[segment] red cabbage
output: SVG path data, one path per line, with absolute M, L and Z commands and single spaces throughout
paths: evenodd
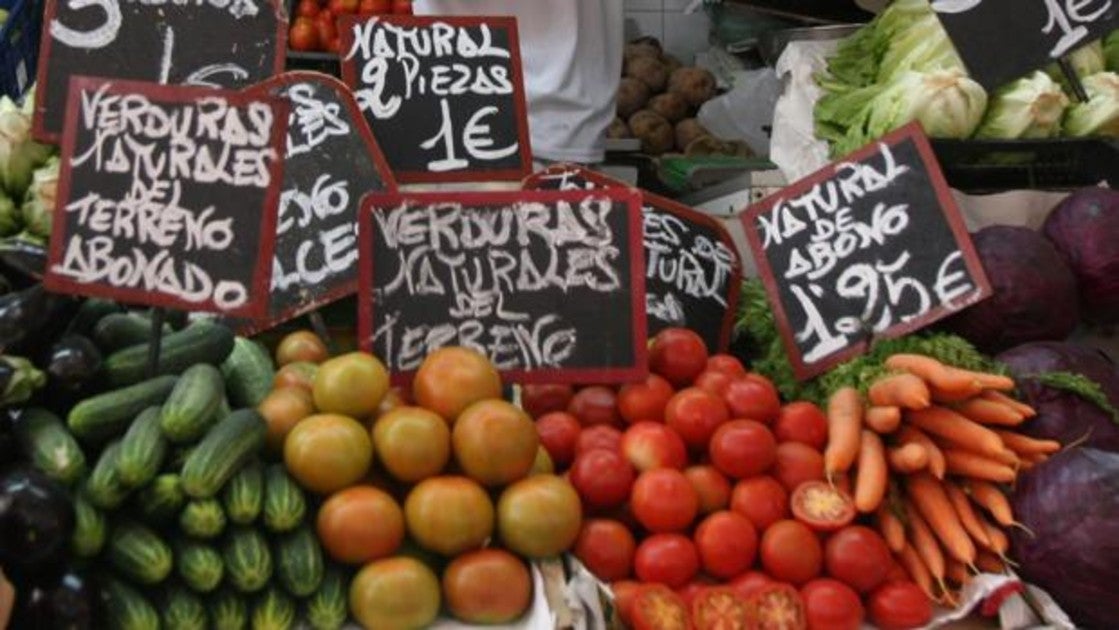
M 1025 580 L 1046 590 L 1081 628 L 1119 628 L 1119 606 L 1115 600 L 1119 581 L 1119 454 L 1092 449 L 1074 448 L 1059 454 L 1020 476 L 1013 499 L 1015 517 L 1033 533 L 1011 528 L 1012 556 L 1020 564 L 1019 573 Z
M 986 227 L 972 235 L 973 243 L 993 289 L 993 296 L 946 320 L 945 326 L 986 352 L 995 353 L 1025 342 L 1064 339 L 1076 328 L 1079 320 L 1079 311 L 1075 277 L 1057 250 L 1041 235 L 1027 228 L 998 225 Z
M 1119 323 L 1119 192 L 1103 188 L 1090 188 L 1075 192 L 1053 209 L 1044 223 L 1043 232 L 1067 261 L 1078 282 L 1081 303 L 1085 318 L 1090 321 L 1105 324 Z
M 1075 393 L 1049 386 L 1028 377 L 1049 372 L 1069 372 L 1079 374 L 1097 383 L 1112 406 L 1119 408 L 1119 371 L 1109 357 L 1097 349 L 1080 344 L 1060 342 L 1036 342 L 1018 346 L 997 356 L 996 360 L 1007 365 L 1015 377 L 1022 399 L 1038 411 L 1038 416 L 1023 424 L 1020 430 L 1034 437 L 1057 440 L 1066 445 L 1076 442 L 1088 435 L 1086 446 L 1112 451 L 1119 451 L 1119 427 L 1109 413 Z

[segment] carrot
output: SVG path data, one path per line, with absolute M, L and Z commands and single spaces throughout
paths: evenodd
M 968 480 L 963 487 L 966 493 L 981 507 L 991 514 L 997 523 L 1005 527 L 1013 526 L 1015 522 L 1009 500 L 997 486 L 984 480 Z
M 1004 430 L 994 430 L 1006 446 L 1024 458 L 1034 455 L 1047 455 L 1055 453 L 1061 450 L 1061 444 L 1054 440 L 1038 440 L 1014 431 Z
M 1003 392 L 1013 391 L 1015 388 L 1015 383 L 1013 379 L 1005 375 L 974 371 L 960 370 L 966 373 L 976 380 L 983 388 Z
M 923 379 L 932 387 L 944 392 L 969 392 L 969 397 L 977 394 L 981 387 L 975 378 L 966 372 L 946 365 L 935 359 L 924 355 L 901 353 L 888 357 L 884 363 L 887 368 L 907 371 Z
M 891 469 L 903 474 L 911 474 L 927 468 L 929 462 L 929 455 L 927 450 L 919 444 L 909 443 L 896 448 L 888 449 L 888 459 Z
M 856 460 L 860 448 L 863 405 L 858 390 L 852 387 L 844 387 L 833 393 L 828 402 L 828 443 L 824 452 L 825 469 L 830 479 L 833 474 L 846 472 Z
M 1004 530 L 984 519 L 981 524 L 985 528 L 990 544 L 985 546 L 986 549 L 997 554 L 1002 558 L 1009 550 L 1009 539 Z
M 972 577 L 967 567 L 954 559 L 946 559 L 946 577 L 949 581 L 962 586 L 967 584 L 971 581 Z
M 945 573 L 945 557 L 930 527 L 910 500 L 906 502 L 906 511 L 908 530 L 909 535 L 908 540 L 915 549 L 932 576 L 939 582 L 943 580 Z
M 912 374 L 903 372 L 889 375 L 880 378 L 869 387 L 868 398 L 873 406 L 895 406 L 907 409 L 923 409 L 931 405 L 931 396 L 928 387 L 921 378 Z
M 944 452 L 948 472 L 954 474 L 986 481 L 1009 483 L 1015 481 L 1016 475 L 1014 468 L 996 460 L 984 457 L 973 452 L 955 449 L 949 449 Z
M 998 391 L 992 390 L 985 390 L 980 395 L 983 399 L 1008 406 L 1019 412 L 1026 419 L 1031 418 L 1037 415 L 1036 409 L 1010 396 Z
M 986 530 L 975 511 L 965 492 L 955 484 L 950 482 L 943 485 L 948 498 L 952 505 L 962 526 L 974 541 L 978 544 L 986 548 L 990 543 Z
M 914 427 L 910 426 L 905 426 L 900 430 L 899 437 L 902 444 L 916 444 L 921 446 L 926 452 L 928 456 L 928 467 L 930 472 L 939 479 L 943 479 L 946 472 L 946 462 L 942 451 L 925 433 Z
M 994 554 L 985 551 L 979 554 L 977 558 L 976 565 L 979 569 L 985 573 L 1004 573 L 1006 570 L 1006 564 L 1002 559 Z
M 1016 469 L 1020 467 L 1022 463 L 1021 458 L 1012 450 L 1004 448 L 998 455 L 992 458 L 993 459 L 1014 469 Z
M 913 504 L 952 557 L 965 564 L 972 564 L 975 559 L 976 548 L 961 523 L 946 493 L 942 483 L 927 473 L 921 472 L 909 477 L 907 483 L 907 493 Z
M 951 407 L 962 415 L 976 422 L 987 425 L 994 425 L 1011 427 L 1020 425 L 1025 419 L 1024 414 L 1007 405 L 979 397 L 975 397 L 955 404 Z
M 950 409 L 940 406 L 934 406 L 924 410 L 910 411 L 905 418 L 915 426 L 930 434 L 938 436 L 953 444 L 973 452 L 991 457 L 999 457 L 1006 448 L 999 436 L 989 429 L 958 414 Z
M 946 404 L 959 403 L 970 399 L 978 395 L 982 392 L 982 388 L 977 384 L 973 388 L 958 391 L 941 389 L 933 385 L 929 387 L 932 399 L 935 403 Z
M 885 502 L 879 506 L 876 516 L 876 520 L 879 530 L 887 544 L 888 548 L 895 553 L 900 553 L 906 544 L 904 525 Z
M 922 560 L 915 548 L 911 545 L 907 544 L 898 555 L 899 562 L 912 579 L 930 599 L 934 599 L 935 595 L 933 589 L 933 579 L 931 573 Z
M 894 432 L 900 427 L 902 415 L 900 408 L 895 406 L 874 406 L 867 409 L 864 417 L 864 421 L 867 427 L 881 434 L 889 434 Z
M 856 508 L 861 512 L 866 513 L 874 512 L 881 504 L 886 492 L 888 484 L 888 476 L 885 449 L 880 437 L 872 431 L 863 430 L 861 436 L 861 443 L 858 462 L 858 474 L 856 479 L 854 500 Z

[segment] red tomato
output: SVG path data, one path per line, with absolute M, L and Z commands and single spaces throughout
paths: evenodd
M 729 419 L 727 407 L 720 399 L 704 390 L 694 387 L 681 390 L 670 399 L 665 411 L 666 423 L 679 433 L 689 447 L 698 450 L 705 450 L 712 436 L 719 427 Z
M 358 11 L 360 0 L 329 0 L 328 6 L 335 16 L 355 13 Z
M 567 466 L 574 460 L 576 447 L 581 431 L 581 426 L 576 418 L 572 415 L 562 411 L 545 414 L 537 419 L 535 424 L 541 445 L 546 449 L 556 467 L 563 468 Z
M 724 587 L 706 589 L 697 595 L 691 606 L 693 622 L 696 630 L 751 630 L 754 626 L 754 616 L 752 607 L 732 589 Z
M 803 586 L 800 593 L 805 607 L 808 630 L 860 630 L 865 614 L 863 606 L 858 594 L 844 583 L 828 578 L 819 578 L 809 582 Z
M 702 592 L 711 588 L 716 584 L 712 578 L 700 574 L 692 581 L 680 588 L 675 590 L 684 602 L 688 609 L 692 610 L 692 605 L 696 597 Z
M 412 0 L 392 0 L 392 13 L 402 15 L 413 15 Z
M 684 442 L 676 432 L 662 423 L 642 421 L 630 426 L 623 435 L 620 448 L 622 453 L 639 472 L 661 468 L 683 469 L 687 463 L 687 452 Z
M 534 418 L 538 419 L 545 414 L 566 410 L 575 393 L 571 385 L 564 384 L 528 384 L 521 387 L 521 407 Z
M 750 521 L 746 517 L 730 511 L 720 511 L 705 518 L 696 529 L 694 537 L 700 556 L 703 569 L 706 573 L 718 578 L 729 580 L 743 573 L 752 566 L 757 550 L 757 533 Z
M 641 421 L 663 422 L 665 408 L 674 391 L 672 385 L 666 380 L 656 374 L 650 373 L 643 382 L 626 384 L 621 387 L 617 395 L 617 405 L 619 413 L 625 421 L 632 424 Z
M 324 47 L 329 47 L 329 43 L 338 37 L 335 19 L 336 14 L 332 8 L 324 8 L 315 19 L 315 25 L 318 32 L 319 40 Z
M 596 449 L 577 456 L 569 472 L 569 481 L 576 490 L 585 506 L 601 509 L 620 505 L 625 502 L 634 486 L 635 473 L 631 465 L 618 452 L 602 449 Z
M 707 371 L 721 372 L 733 377 L 744 376 L 748 373 L 742 362 L 737 357 L 727 354 L 716 354 L 709 357 L 706 366 Z
M 775 460 L 776 440 L 766 426 L 754 420 L 735 420 L 720 426 L 711 438 L 708 449 L 709 456 L 714 466 L 723 473 L 735 479 L 741 479 L 756 476 L 768 470 Z
M 807 628 L 803 603 L 796 589 L 792 585 L 781 583 L 775 583 L 766 587 L 751 597 L 750 602 L 756 611 L 756 630 L 803 630 Z
M 778 392 L 771 382 L 763 377 L 752 374 L 737 378 L 728 385 L 723 398 L 731 414 L 735 418 L 755 420 L 767 424 L 772 422 L 779 416 L 781 406 Z
M 730 505 L 731 486 L 726 477 L 712 466 L 698 465 L 685 469 L 684 474 L 696 491 L 699 498 L 699 514 L 704 515 L 725 509 Z
M 874 625 L 882 630 L 905 630 L 924 626 L 931 620 L 933 613 L 932 604 L 920 587 L 910 581 L 895 581 L 883 584 L 868 597 L 867 606 L 870 618 Z
M 642 588 L 638 593 L 633 604 L 632 623 L 633 630 L 692 630 L 690 614 L 682 599 L 670 589 L 662 585 L 649 585 Z
M 300 0 L 297 6 L 296 15 L 300 17 L 305 17 L 314 18 L 319 13 L 320 9 L 319 3 L 315 0 Z
M 596 385 L 582 388 L 573 395 L 567 410 L 580 420 L 584 426 L 603 425 L 619 425 L 620 418 L 616 406 L 617 400 L 615 392 L 607 386 Z
M 655 534 L 648 537 L 637 547 L 634 563 L 635 573 L 642 582 L 664 584 L 671 588 L 680 588 L 693 579 L 699 573 L 700 559 L 695 546 L 689 538 L 680 534 Z
M 340 53 L 341 47 L 341 40 L 339 36 L 335 36 L 327 43 L 326 48 L 327 51 L 337 54 Z
M 575 458 L 589 451 L 602 449 L 620 452 L 622 432 L 612 426 L 599 425 L 582 429 L 576 442 L 575 453 Z
M 830 575 L 846 583 L 860 593 L 868 593 L 883 583 L 890 569 L 892 560 L 888 547 L 880 534 L 869 528 L 853 524 L 837 532 L 828 539 L 825 549 L 825 558 L 827 570 Z
M 772 579 L 763 572 L 754 570 L 749 571 L 734 579 L 729 586 L 743 598 L 748 599 L 766 587 L 774 583 Z
M 826 445 L 827 439 L 827 419 L 823 411 L 813 403 L 804 401 L 800 401 L 786 404 L 781 409 L 773 429 L 778 442 L 800 442 L 822 451 Z
M 696 332 L 683 328 L 668 328 L 657 334 L 652 341 L 649 351 L 650 370 L 666 379 L 676 387 L 688 386 L 705 369 L 708 357 L 707 349 L 702 338 Z
M 775 462 L 772 473 L 785 487 L 790 492 L 794 492 L 803 482 L 821 480 L 825 479 L 824 462 L 823 455 L 817 450 L 805 444 L 797 442 L 788 442 L 777 445 Z
M 315 22 L 309 17 L 302 16 L 297 18 L 291 28 L 289 36 L 289 46 L 292 50 L 303 51 L 311 51 L 316 50 L 319 46 L 319 41 L 318 32 Z
M 633 606 L 640 590 L 645 586 L 640 583 L 632 580 L 622 580 L 611 584 L 610 589 L 613 595 L 614 606 L 620 620 L 627 626 L 632 625 L 632 618 Z
M 387 14 L 391 12 L 392 8 L 391 0 L 360 0 L 357 12 L 363 15 L 376 15 Z
M 910 581 L 910 577 L 908 573 L 900 563 L 895 558 L 892 562 L 884 583 L 887 583 L 897 581 Z
M 595 576 L 604 581 L 613 581 L 627 578 L 631 574 L 636 546 L 636 542 L 631 532 L 620 522 L 607 519 L 593 519 L 584 522 L 579 536 L 574 547 L 574 554 Z
M 730 384 L 736 377 L 721 371 L 715 371 L 708 369 L 703 372 L 695 379 L 694 386 L 704 390 L 716 396 L 722 398 Z
M 856 510 L 852 500 L 846 493 L 824 481 L 808 481 L 798 486 L 794 491 L 790 501 L 794 517 L 817 531 L 826 532 L 835 531 L 849 525 L 856 516 Z
M 766 529 L 761 539 L 760 552 L 763 568 L 776 579 L 798 585 L 804 584 L 819 575 L 823 564 L 823 552 L 819 540 L 813 531 L 803 524 L 794 520 L 781 520 Z
M 655 533 L 682 531 L 688 528 L 696 517 L 699 499 L 697 493 L 682 472 L 667 468 L 648 471 L 640 474 L 634 484 L 630 502 L 634 515 L 644 528 Z
M 762 532 L 774 523 L 788 517 L 788 493 L 776 479 L 768 476 L 759 476 L 738 482 L 733 489 L 730 506 L 732 510 L 748 518 L 754 525 L 758 532 Z

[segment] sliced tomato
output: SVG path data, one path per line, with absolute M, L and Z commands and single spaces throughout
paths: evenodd
M 848 494 L 824 481 L 807 481 L 799 485 L 793 493 L 790 501 L 793 514 L 796 519 L 817 531 L 828 532 L 840 529 L 851 523 L 857 514 L 852 500 Z
M 682 598 L 666 586 L 658 584 L 650 584 L 639 590 L 632 607 L 632 624 L 633 630 L 692 630 L 691 617 L 687 608 Z
M 692 620 L 696 630 L 752 630 L 754 626 L 752 609 L 748 603 L 731 589 L 724 587 L 713 587 L 704 590 L 695 596 L 692 605 Z
M 756 617 L 755 630 L 807 630 L 807 624 L 804 606 L 798 591 L 791 585 L 784 583 L 775 583 L 766 587 L 751 597 L 749 603 L 754 610 Z

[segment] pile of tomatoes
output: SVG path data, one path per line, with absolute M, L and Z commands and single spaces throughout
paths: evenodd
M 347 14 L 354 14 L 362 18 L 380 15 L 412 15 L 412 0 L 297 0 L 289 35 L 289 48 L 298 51 L 324 51 L 336 53 L 340 52 L 340 44 L 337 26 L 337 17 Z
M 525 386 L 521 406 L 534 415 L 541 443 L 578 492 L 586 515 L 573 553 L 599 579 L 610 584 L 621 621 L 639 630 L 770 628 L 824 630 L 855 630 L 866 620 L 886 629 L 921 627 L 932 617 L 932 603 L 896 564 L 879 532 L 855 522 L 856 511 L 848 492 L 825 481 L 823 451 L 827 438 L 827 419 L 820 409 L 807 401 L 782 404 L 772 382 L 748 371 L 736 358 L 726 355 L 709 356 L 701 337 L 685 329 L 668 329 L 657 335 L 650 346 L 650 374 L 643 382 L 611 387 Z

